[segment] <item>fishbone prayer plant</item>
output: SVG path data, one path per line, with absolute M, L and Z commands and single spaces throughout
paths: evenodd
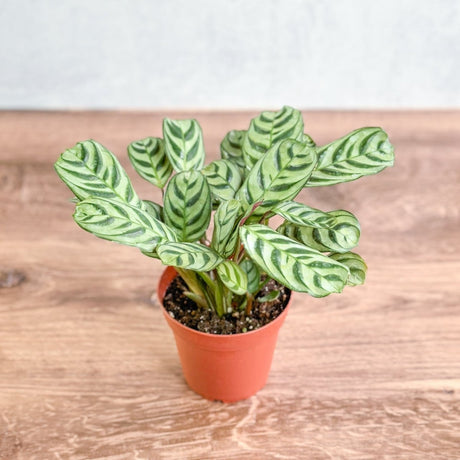
M 277 112 L 263 112 L 251 121 L 247 131 L 232 130 L 223 139 L 220 148 L 222 158 L 204 166 L 205 154 L 201 128 L 196 120 L 163 120 L 163 138 L 148 137 L 130 144 L 128 150 L 130 161 L 139 175 L 161 190 L 164 198 L 163 205 L 138 198 L 126 173 L 112 153 L 94 140 L 86 140 L 65 151 L 55 164 L 56 172 L 76 196 L 75 222 L 83 229 L 101 238 L 136 247 L 147 256 L 160 259 L 163 264 L 174 267 L 189 287 L 185 294 L 200 307 L 214 310 L 220 317 L 238 309 L 250 315 L 256 295 L 268 280 L 273 279 L 294 291 L 306 292 L 315 298 L 341 292 L 345 285 L 354 286 L 364 283 L 366 265 L 362 258 L 351 250 L 357 245 L 360 234 L 359 222 L 352 213 L 342 210 L 324 212 L 293 200 L 304 187 L 320 187 L 350 181 L 376 173 L 393 164 L 394 152 L 387 135 L 381 128 L 367 127 L 358 129 L 327 145 L 317 146 L 310 136 L 304 133 L 304 125 L 300 111 L 286 106 Z M 276 230 L 269 227 L 270 219 L 276 214 L 285 220 Z M 262 299 L 270 302 L 280 294 L 277 290 Z M 213 213 L 214 228 L 211 235 L 206 235 Z

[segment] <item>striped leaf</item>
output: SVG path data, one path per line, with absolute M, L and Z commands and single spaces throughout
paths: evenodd
M 181 120 L 173 120 L 166 118 L 163 122 L 163 134 L 165 145 L 166 154 L 174 169 L 177 172 L 192 170 L 198 170 L 203 167 L 205 158 L 205 153 L 201 127 L 197 121 L 193 119 Z
M 330 211 L 328 214 L 334 217 L 335 222 L 329 229 L 323 229 L 297 225 L 288 223 L 281 226 L 280 231 L 283 234 L 319 251 L 325 252 L 332 251 L 342 253 L 346 252 L 355 247 L 358 243 L 360 235 L 360 226 L 358 221 L 354 215 L 344 210 Z
M 244 160 L 247 168 L 251 169 L 264 154 L 275 144 L 284 139 L 298 139 L 302 137 L 303 133 L 303 122 L 301 112 L 285 105 L 281 110 L 277 112 L 267 111 L 263 112 L 255 118 L 251 120 L 250 126 L 243 140 L 242 148 Z
M 258 293 L 260 282 L 260 277 L 261 277 L 259 269 L 253 261 L 249 259 L 246 259 L 241 262 L 240 266 L 242 270 L 246 273 L 248 282 L 247 291 L 252 294 Z
M 163 242 L 170 241 L 176 241 L 176 237 L 173 231 L 160 221 L 152 217 L 146 212 L 141 209 L 122 203 L 120 201 L 89 197 L 76 205 L 76 209 L 73 217 L 77 224 L 85 230 L 101 238 L 136 247 L 146 252 L 153 252 L 157 245 Z
M 195 271 L 203 272 L 212 270 L 224 261 L 216 252 L 204 245 L 196 243 L 167 243 L 158 246 L 157 251 L 159 257 L 163 264 Z
M 213 198 L 222 201 L 233 199 L 242 182 L 243 178 L 239 168 L 229 160 L 218 160 L 212 162 L 201 171 L 205 176 L 210 187 Z
M 309 226 L 317 228 L 330 228 L 335 222 L 335 218 L 330 214 L 294 201 L 289 201 L 278 204 L 272 211 L 281 216 L 288 221 L 296 225 Z
M 243 214 L 239 201 L 235 200 L 229 200 L 221 203 L 214 215 L 214 227 L 211 244 L 211 247 L 224 257 L 229 257 L 234 252 L 237 241 L 238 233 L 238 223 Z
M 362 257 L 355 253 L 351 252 L 347 252 L 345 253 L 335 253 L 330 255 L 329 257 L 341 263 L 349 268 L 350 272 L 349 276 L 347 280 L 347 285 L 351 286 L 362 285 L 365 281 L 367 266 L 365 262 Z
M 209 224 L 211 216 L 211 196 L 209 187 L 205 178 L 199 171 L 182 171 L 171 178 L 167 187 L 164 198 L 164 206 L 163 210 L 165 221 L 171 228 L 175 229 L 180 241 L 192 242 L 200 239 L 205 233 Z
M 245 272 L 234 262 L 229 260 L 226 260 L 217 266 L 217 272 L 219 277 L 225 286 L 235 294 L 242 295 L 246 293 L 248 285 L 248 280 Z
M 149 200 L 142 200 L 142 206 L 143 210 L 147 212 L 150 216 L 158 220 L 163 221 L 163 208 L 158 204 Z
M 265 204 L 258 209 L 259 214 L 265 212 L 278 203 L 293 199 L 305 185 L 315 165 L 316 159 L 315 150 L 295 140 L 284 140 L 272 147 L 255 165 L 240 188 L 236 196 L 247 208 L 262 200 Z
M 299 141 L 311 147 L 316 147 L 316 143 L 308 134 L 304 133 L 300 136 Z
M 114 155 L 102 145 L 93 140 L 88 140 L 79 143 L 64 152 L 56 162 L 54 166 L 58 175 L 80 201 L 90 196 L 113 200 L 139 207 L 141 206 L 141 201 L 135 192 L 126 173 Z
M 295 291 L 306 292 L 315 297 L 322 297 L 335 292 L 341 292 L 346 283 L 348 276 L 348 268 L 342 264 L 322 254 L 288 238 L 263 225 L 241 226 L 240 233 L 245 249 L 254 262 L 262 268 L 270 276 L 284 285 Z
M 242 150 L 242 146 L 246 132 L 245 130 L 232 130 L 226 134 L 220 146 L 221 156 L 223 159 L 227 159 L 231 161 L 238 166 L 243 169 L 245 168 L 245 164 Z
M 163 188 L 166 184 L 172 172 L 172 167 L 165 153 L 164 141 L 162 139 L 153 137 L 146 138 L 133 142 L 128 146 L 128 156 L 134 168 L 140 176 L 159 188 Z
M 394 150 L 388 139 L 388 135 L 380 128 L 371 128 L 369 127 L 356 130 L 341 138 L 327 145 L 317 148 L 318 159 L 317 166 L 310 178 L 307 184 L 308 187 L 330 185 L 354 180 L 366 175 L 376 174 L 388 166 L 392 166 L 394 162 Z

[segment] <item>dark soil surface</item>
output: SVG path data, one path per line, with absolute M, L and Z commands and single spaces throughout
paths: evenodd
M 291 292 L 289 289 L 272 280 L 268 282 L 264 288 L 256 295 L 256 298 L 265 296 L 270 292 L 274 290 L 280 290 L 280 295 L 274 301 L 266 302 L 254 302 L 250 316 L 247 316 L 244 311 L 236 311 L 225 315 L 221 318 L 214 312 L 210 310 L 206 310 L 198 307 L 195 302 L 186 297 L 183 293 L 186 288 L 184 281 L 178 275 L 172 282 L 166 291 L 163 303 L 165 308 L 173 318 L 188 327 L 202 332 L 214 334 L 237 334 L 251 331 L 266 325 L 280 315 L 285 308 L 290 298 Z

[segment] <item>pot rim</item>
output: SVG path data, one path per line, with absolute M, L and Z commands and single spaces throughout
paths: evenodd
M 215 334 L 199 331 L 189 327 L 181 323 L 170 315 L 163 305 L 163 298 L 160 298 L 160 290 L 158 287 L 157 292 L 157 297 L 164 315 L 183 331 L 187 333 L 192 333 L 202 337 L 211 337 L 216 340 L 227 340 L 230 338 L 236 338 L 240 339 L 243 337 L 250 337 L 256 334 L 265 332 L 272 327 L 275 327 L 279 322 L 283 322 L 291 304 L 292 300 L 292 290 L 287 303 L 282 312 L 273 320 L 261 327 L 244 333 L 228 334 Z M 171 278 L 167 285 L 165 291 L 175 277 L 171 275 L 177 273 L 174 267 L 170 266 L 166 266 L 166 267 L 159 279 L 158 285 L 159 287 L 164 279 Z

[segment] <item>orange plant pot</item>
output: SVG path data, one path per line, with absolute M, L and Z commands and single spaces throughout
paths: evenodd
M 192 390 L 209 400 L 219 400 L 225 402 L 234 402 L 248 398 L 261 389 L 266 383 L 270 368 L 279 330 L 285 319 L 289 307 L 290 301 L 283 312 L 273 321 L 259 329 L 245 333 L 230 335 L 221 335 L 207 334 L 194 330 L 183 325 L 171 317 L 163 307 L 163 312 L 167 322 L 173 331 L 185 379 Z M 167 267 L 159 281 L 157 293 L 161 306 L 167 288 L 177 274 L 173 267 Z

